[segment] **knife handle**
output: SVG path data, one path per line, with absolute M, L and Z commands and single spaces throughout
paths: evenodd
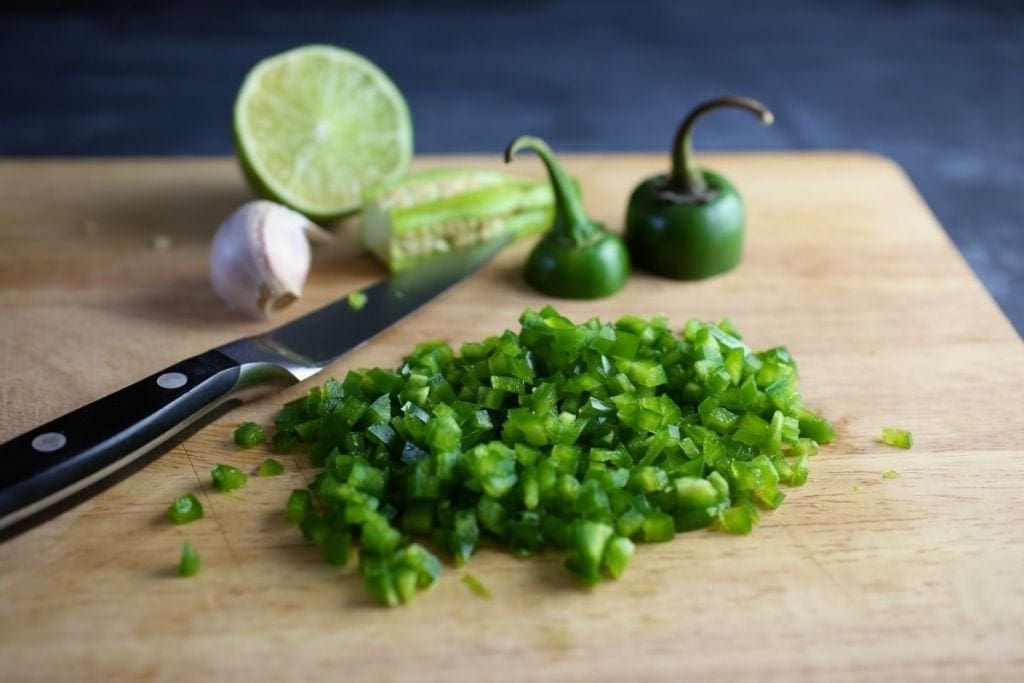
M 0 531 L 59 502 L 122 469 L 221 403 L 232 394 L 238 383 L 241 372 L 240 364 L 215 349 L 173 365 L 142 380 L 71 412 L 0 445 Z

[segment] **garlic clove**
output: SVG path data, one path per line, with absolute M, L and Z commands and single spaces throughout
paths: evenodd
M 245 204 L 225 220 L 214 236 L 210 254 L 210 277 L 214 291 L 233 309 L 253 317 L 267 317 L 272 312 L 285 307 L 300 297 L 310 268 L 312 254 L 306 231 L 317 229 L 306 217 L 286 207 L 267 200 L 257 200 Z

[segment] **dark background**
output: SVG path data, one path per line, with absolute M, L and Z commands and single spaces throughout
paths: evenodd
M 243 75 L 260 58 L 304 43 L 331 42 L 364 54 L 387 72 L 407 97 L 414 121 L 418 153 L 479 152 L 498 154 L 510 137 L 528 131 L 548 139 L 559 151 L 667 150 L 673 130 L 686 110 L 700 99 L 729 92 L 763 99 L 776 113 L 776 125 L 765 130 L 742 112 L 723 112 L 700 122 L 696 149 L 866 149 L 893 157 L 906 169 L 965 257 L 1020 331 L 1024 325 L 1024 2 L 816 2 L 809 0 L 778 2 L 514 2 L 493 4 L 478 2 L 258 3 L 235 6 L 182 2 L 120 3 L 6 3 L 0 14 L 0 155 L 170 155 L 231 153 L 230 110 Z

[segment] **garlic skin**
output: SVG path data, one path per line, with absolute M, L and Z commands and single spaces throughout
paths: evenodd
M 311 265 L 311 247 L 306 233 L 319 230 L 303 215 L 277 203 L 264 200 L 247 202 L 225 220 L 214 236 L 210 254 L 210 278 L 214 290 L 230 307 L 249 316 L 266 318 L 274 311 L 285 307 L 300 297 Z

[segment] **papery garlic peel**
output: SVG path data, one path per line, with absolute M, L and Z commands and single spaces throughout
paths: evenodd
M 263 317 L 294 302 L 301 294 L 311 265 L 311 249 L 306 232 L 316 228 L 305 216 L 277 203 L 265 200 L 257 200 L 245 204 L 225 220 L 214 236 L 210 254 L 210 279 L 215 292 L 233 309 L 254 317 Z

